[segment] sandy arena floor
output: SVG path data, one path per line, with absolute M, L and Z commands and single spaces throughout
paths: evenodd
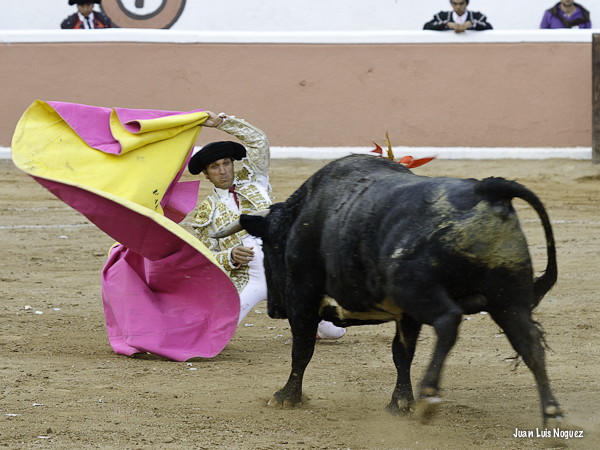
M 351 328 L 339 342 L 319 342 L 305 377 L 305 402 L 294 410 L 273 409 L 265 403 L 283 385 L 290 371 L 290 329 L 286 321 L 269 319 L 264 302 L 252 311 L 224 351 L 213 359 L 172 362 L 148 355 L 134 358 L 115 355 L 108 343 L 101 300 L 100 273 L 112 240 L 6 160 L 0 160 L 0 243 L 3 255 L 0 271 L 0 448 L 106 449 L 370 449 L 491 449 L 600 448 L 600 261 L 600 168 L 587 161 L 557 160 L 435 161 L 414 170 L 417 174 L 480 178 L 498 176 L 517 180 L 535 191 L 545 204 L 552 220 L 558 249 L 559 281 L 534 312 L 548 334 L 547 366 L 555 394 L 567 413 L 561 428 L 583 432 L 583 438 L 536 438 L 536 429 L 542 433 L 538 396 L 532 375 L 523 363 L 514 369 L 512 348 L 488 315 L 478 314 L 464 319 L 458 341 L 447 362 L 442 383 L 445 401 L 431 425 L 422 425 L 410 417 L 393 417 L 384 412 L 396 380 L 391 351 L 394 324 Z M 326 161 L 299 160 L 273 160 L 271 181 L 278 201 L 283 201 Z M 545 247 L 542 228 L 533 210 L 522 201 L 514 201 L 529 241 L 536 269 L 545 268 Z M 419 342 L 412 375 L 416 386 L 429 359 L 433 341 L 431 329 L 426 326 Z M 533 438 L 514 438 L 515 428 L 533 432 Z M 209 182 L 202 182 L 201 197 L 207 193 Z

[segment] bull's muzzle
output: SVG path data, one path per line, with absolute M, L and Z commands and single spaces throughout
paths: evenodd
M 231 235 L 243 230 L 242 226 L 239 219 L 236 220 L 229 225 L 221 230 L 215 233 L 209 235 L 210 238 L 216 239 L 220 239 Z M 270 211 L 269 209 L 264 209 L 266 210 L 262 210 L 250 213 L 249 215 L 267 217 Z

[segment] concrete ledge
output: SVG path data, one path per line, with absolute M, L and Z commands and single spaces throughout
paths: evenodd
M 242 32 L 224 31 L 220 32 L 184 31 L 145 29 L 107 29 L 105 30 L 10 30 L 0 31 L 0 43 L 23 43 L 132 42 L 179 44 L 185 43 L 282 44 L 423 44 L 450 43 L 454 44 L 467 43 L 527 43 L 550 42 L 591 43 L 593 33 L 600 30 L 588 29 L 523 30 L 490 30 L 482 32 L 471 31 L 460 34 L 425 30 L 415 31 L 376 30 L 370 31 L 316 31 L 294 32 L 270 32 L 246 31 Z
M 484 148 L 462 147 L 447 148 L 431 147 L 393 147 L 395 157 L 410 156 L 416 158 L 436 156 L 440 159 L 516 159 L 535 160 L 555 158 L 564 159 L 592 160 L 592 147 L 550 148 Z M 271 147 L 271 157 L 275 159 L 292 158 L 319 159 L 335 159 L 355 153 L 369 154 L 374 147 Z M 0 147 L 0 159 L 11 159 L 11 152 L 9 147 Z

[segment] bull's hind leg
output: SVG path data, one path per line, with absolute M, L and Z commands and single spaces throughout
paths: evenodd
M 392 343 L 393 358 L 397 371 L 397 382 L 390 402 L 385 409 L 392 414 L 399 415 L 408 412 L 414 401 L 410 373 L 411 364 L 414 356 L 417 340 L 421 327 L 420 323 L 405 315 L 401 320 L 396 322 L 396 334 Z
M 414 408 L 417 416 L 424 423 L 428 422 L 435 413 L 441 400 L 439 396 L 439 384 L 443 367 L 445 360 L 456 341 L 459 327 L 462 316 L 462 311 L 447 295 L 443 294 L 437 297 L 435 303 L 428 303 L 438 311 L 434 311 L 436 318 L 430 323 L 434 328 L 437 338 L 433 356 L 420 386 L 419 400 L 415 404 Z M 443 306 L 444 310 L 440 311 Z
M 551 391 L 550 385 L 545 366 L 545 352 L 542 343 L 542 332 L 536 325 L 531 316 L 531 312 L 526 308 L 513 308 L 506 311 L 492 312 L 492 316 L 496 322 L 504 331 L 512 346 L 523 359 L 535 377 L 541 401 L 541 405 L 544 427 L 548 419 L 553 418 L 559 421 L 562 419 L 562 411 Z

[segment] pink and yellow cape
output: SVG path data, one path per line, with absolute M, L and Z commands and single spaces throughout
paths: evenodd
M 12 159 L 16 166 L 30 175 L 60 199 L 84 215 L 100 229 L 119 242 L 110 249 L 102 275 L 102 296 L 110 345 L 118 355 L 148 352 L 182 362 L 193 357 L 213 357 L 222 350 L 234 334 L 239 313 L 239 297 L 234 286 L 208 249 L 178 224 L 196 206 L 199 181 L 180 182 L 202 124 L 208 116 L 204 111 L 178 112 L 97 107 L 59 102 L 45 102 L 37 100 L 30 106 L 19 121 L 12 142 Z

